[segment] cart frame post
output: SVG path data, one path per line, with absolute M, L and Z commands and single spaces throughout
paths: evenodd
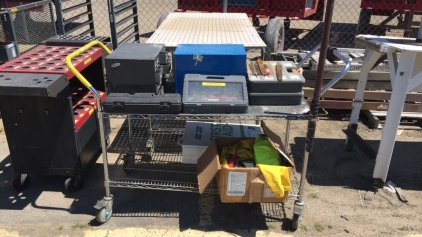
M 72 64 L 72 59 L 76 57 L 85 51 L 92 47 L 97 45 L 101 47 L 107 54 L 111 54 L 111 52 L 104 44 L 99 41 L 95 40 L 80 48 L 72 53 L 66 57 L 66 64 L 69 68 L 69 69 L 81 83 L 93 93 L 96 98 L 97 102 L 97 111 L 100 134 L 102 154 L 103 159 L 104 177 L 104 183 L 106 194 L 104 198 L 98 202 L 94 207 L 99 210 L 96 218 L 100 223 L 104 223 L 111 218 L 112 212 L 113 201 L 113 197 L 110 192 L 109 179 L 108 165 L 107 148 L 107 144 L 105 136 L 104 125 L 104 120 L 102 104 L 100 94 Z
M 302 170 L 299 189 L 298 198 L 295 202 L 294 207 L 292 222 L 292 229 L 295 230 L 298 228 L 300 219 L 302 215 L 305 202 L 304 201 L 304 195 L 306 180 L 307 167 L 310 154 L 312 151 L 314 140 L 316 128 L 316 124 L 318 117 L 319 104 L 321 92 L 324 73 L 325 61 L 327 55 L 330 31 L 335 0 L 328 0 L 326 7 L 326 12 L 324 20 L 324 27 L 321 45 L 320 55 L 319 60 L 318 69 L 318 73 L 317 78 L 315 83 L 313 99 L 312 99 L 308 123 L 308 129 L 306 139 L 306 143 L 304 152 Z

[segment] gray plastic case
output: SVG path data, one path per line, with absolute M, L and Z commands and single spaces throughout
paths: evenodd
M 248 105 L 248 94 L 246 84 L 246 78 L 243 76 L 228 76 L 210 75 L 186 74 L 184 80 L 184 85 L 182 101 L 183 101 L 183 113 L 243 113 L 247 111 Z
M 249 92 L 254 93 L 289 93 L 302 92 L 303 88 L 303 84 L 305 83 L 305 78 L 299 73 L 291 72 L 292 69 L 296 69 L 296 65 L 292 62 L 288 61 L 264 61 L 264 64 L 268 64 L 272 75 L 267 76 L 261 75 L 255 76 L 257 75 L 252 74 L 251 70 L 249 66 L 247 67 L 249 88 Z M 275 66 L 276 68 L 277 63 L 281 63 L 283 76 L 281 81 L 277 80 Z M 249 64 L 249 61 L 246 63 Z
M 249 104 L 252 105 L 268 105 L 266 106 L 273 105 L 300 105 L 304 94 L 303 92 L 298 92 L 300 93 L 294 92 L 296 93 L 249 93 Z

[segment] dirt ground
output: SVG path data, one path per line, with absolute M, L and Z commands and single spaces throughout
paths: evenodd
M 345 135 L 342 130 L 346 128 L 348 123 L 343 121 L 318 121 L 316 139 L 313 153 L 308 165 L 305 208 L 303 219 L 299 228 L 295 235 L 302 236 L 405 236 L 422 232 L 421 206 L 422 186 L 420 181 L 422 177 L 421 169 L 422 165 L 420 158 L 421 131 L 405 130 L 397 138 L 388 178 L 403 189 L 409 203 L 402 203 L 395 194 L 391 194 L 381 189 L 374 189 L 372 174 L 375 160 L 356 145 L 352 153 L 345 151 Z M 291 129 L 295 140 L 291 146 L 297 165 L 301 164 L 304 142 L 304 124 L 293 124 Z M 365 125 L 361 125 L 358 134 L 362 136 L 373 149 L 377 150 L 382 131 L 369 129 Z M 365 200 L 365 196 L 368 191 L 375 192 L 373 200 L 369 201 Z M 342 219 L 342 215 L 348 217 Z
M 46 232 L 50 236 L 333 236 L 413 236 L 422 233 L 422 178 L 420 153 L 421 131 L 413 130 L 399 131 L 388 178 L 402 188 L 408 202 L 401 202 L 396 195 L 383 190 L 374 188 L 372 174 L 375 161 L 359 147 L 355 146 L 353 152 L 345 151 L 345 134 L 342 130 L 346 128 L 347 121 L 340 119 L 333 120 L 325 118 L 318 122 L 314 149 L 309 162 L 306 178 L 305 207 L 303 218 L 297 231 L 293 232 L 289 230 L 294 200 L 289 200 L 285 205 L 284 212 L 278 204 L 224 204 L 220 202 L 218 195 L 202 195 L 190 193 L 147 190 L 121 189 L 112 189 L 115 199 L 112 218 L 106 224 L 98 225 L 95 221 L 95 211 L 92 206 L 104 195 L 102 166 L 101 157 L 86 176 L 84 189 L 70 194 L 63 190 L 63 177 L 32 176 L 30 187 L 19 194 L 11 188 L 14 175 L 3 126 L 0 124 L 0 236 L 46 236 Z M 307 121 L 291 121 L 290 145 L 297 167 L 297 177 L 300 178 L 307 125 Z M 361 124 L 358 133 L 376 150 L 382 130 L 368 129 L 366 125 Z M 269 126 L 284 136 L 284 122 L 268 121 Z M 364 199 L 368 192 L 375 192 L 372 202 Z M 114 124 L 114 129 L 120 128 Z

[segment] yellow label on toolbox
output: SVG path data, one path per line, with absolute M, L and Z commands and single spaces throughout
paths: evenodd
M 13 12 L 13 13 L 18 11 L 16 7 L 15 8 L 11 8 L 10 11 Z
M 202 82 L 202 86 L 218 86 L 222 87 L 226 86 L 226 83 L 214 82 Z
M 94 113 L 94 108 L 91 108 L 89 111 L 89 115 L 92 115 L 93 111 Z
M 84 65 L 86 65 L 91 62 L 92 58 L 91 60 L 91 57 L 90 57 L 84 61 Z

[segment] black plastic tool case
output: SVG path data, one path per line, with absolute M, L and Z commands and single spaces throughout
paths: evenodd
M 288 61 L 264 61 L 264 64 L 268 65 L 272 74 L 268 76 L 260 75 L 256 75 L 252 74 L 250 67 L 248 65 L 248 78 L 249 92 L 254 93 L 285 93 L 283 92 L 291 93 L 295 93 L 302 92 L 305 81 L 304 77 L 300 73 L 292 72 L 292 69 L 296 69 L 296 65 L 292 62 Z M 282 66 L 282 80 L 277 80 L 276 73 L 276 66 L 279 62 Z M 247 63 L 249 64 L 249 60 Z
M 246 82 L 246 78 L 243 76 L 218 76 L 210 75 L 186 74 L 184 79 L 183 100 L 183 113 L 243 113 L 247 111 L 248 105 L 248 98 Z
M 300 105 L 303 97 L 303 92 L 298 92 L 300 93 L 295 92 L 297 93 L 249 93 L 249 104 L 252 105 Z
M 105 66 L 108 86 L 110 93 L 157 93 L 161 86 L 163 74 L 162 67 L 160 67 L 160 55 L 166 52 L 163 44 L 133 43 L 122 43 L 121 45 L 105 58 Z
M 110 93 L 107 97 L 103 104 L 104 111 L 108 113 L 136 114 L 152 114 L 175 113 L 180 113 L 182 109 L 182 103 L 180 94 L 159 94 L 157 95 L 153 93 L 137 93 L 133 94 L 123 93 Z

